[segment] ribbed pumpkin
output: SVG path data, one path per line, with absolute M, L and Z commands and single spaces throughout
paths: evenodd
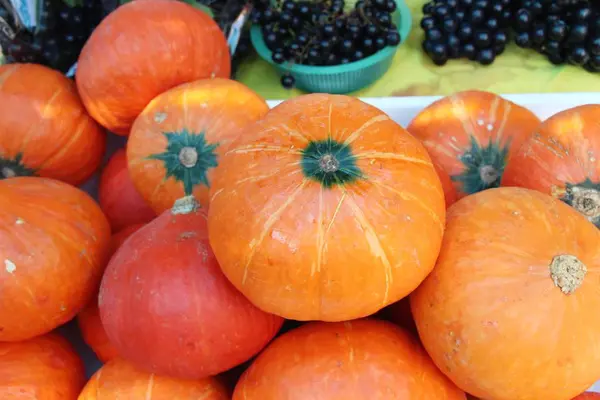
M 305 400 L 309 398 L 323 400 L 380 400 L 403 399 L 444 400 L 466 400 L 465 394 L 450 382 L 435 366 L 421 347 L 408 333 L 388 322 L 373 320 L 359 320 L 345 323 L 309 323 L 277 338 L 257 358 L 242 376 L 235 389 L 233 400 L 281 400 Z
M 103 362 L 107 362 L 118 356 L 118 352 L 110 342 L 102 325 L 98 307 L 98 297 L 96 294 L 88 304 L 78 315 L 77 320 L 80 331 L 85 342 L 94 352 L 99 360 Z M 141 228 L 144 224 L 138 224 L 127 227 L 112 236 L 111 243 L 110 256 L 112 256 L 124 241 L 135 232 Z
M 170 209 L 176 200 L 186 195 L 194 195 L 203 207 L 207 208 L 209 204 L 208 192 L 213 178 L 213 171 L 234 140 L 245 133 L 244 129 L 250 124 L 263 117 L 269 109 L 265 100 L 245 86 L 235 81 L 226 79 L 211 79 L 198 81 L 180 86 L 164 93 L 153 100 L 135 121 L 127 146 L 127 153 L 130 175 L 137 189 L 157 213 Z
M 424 147 L 412 136 L 380 110 L 352 97 L 321 94 L 311 94 L 285 101 L 248 129 L 221 159 L 211 190 L 209 217 L 210 242 L 222 269 L 231 282 L 256 305 L 264 310 L 290 319 L 340 321 L 369 315 L 411 293 L 432 269 L 439 251 L 445 218 L 444 196 L 439 178 Z
M 30 64 L 9 64 L 0 67 L 0 179 L 22 176 L 39 176 L 53 178 L 76 185 L 88 179 L 101 163 L 106 141 L 105 134 L 92 118 L 87 113 L 78 95 L 74 83 L 59 72 L 40 65 Z
M 95 201 L 84 192 L 65 183 L 47 178 L 29 177 L 19 177 L 0 181 L 0 341 L 19 341 L 43 334 L 70 320 L 88 303 L 97 287 L 107 260 L 110 236 L 110 226 Z
M 129 175 L 126 157 L 126 153 L 124 149 L 118 149 L 112 156 L 108 162 L 102 173 L 98 188 L 98 200 L 101 207 L 109 221 L 113 232 L 117 232 L 130 225 L 137 224 L 143 224 L 152 220 L 156 215 L 150 206 L 143 199 L 133 184 Z
M 441 252 L 434 270 L 411 296 L 412 311 L 422 343 L 438 367 L 461 388 L 479 398 L 489 400 L 559 400 L 570 399 L 590 387 L 600 376 L 600 319 L 596 318 L 600 303 L 600 232 L 574 209 L 549 196 L 529 189 L 500 187 L 463 198 L 450 208 Z
M 215 378 L 211 377 L 200 380 L 185 380 L 153 374 L 140 370 L 125 360 L 117 358 L 106 364 L 94 374 L 81 393 L 78 400 L 230 400 L 230 395 L 224 385 Z
M 261 350 L 276 334 L 283 322 L 281 318 L 263 312 L 254 306 L 230 284 L 220 270 L 208 242 L 205 210 L 196 208 L 198 204 L 189 196 L 133 234 L 121 246 L 110 261 L 101 284 L 99 306 L 102 323 L 111 342 L 122 356 L 146 371 L 182 378 L 199 379 L 223 372 L 249 359 Z
M 154 97 L 178 85 L 199 79 L 218 77 L 228 78 L 230 74 L 230 56 L 225 37 L 217 24 L 205 13 L 183 2 L 174 0 L 136 0 L 119 7 L 105 18 L 94 31 L 81 51 L 76 74 L 77 86 L 87 110 L 99 123 L 115 133 L 127 135 L 135 118 Z
M 600 227 L 600 122 L 600 105 L 584 105 L 560 112 L 546 120 L 521 148 L 508 165 L 502 182 L 503 186 L 518 186 L 536 190 L 553 196 L 572 206 L 598 227 Z
M 521 145 L 539 126 L 540 120 L 529 110 L 492 93 L 477 91 L 464 91 L 443 98 L 433 103 L 421 111 L 408 126 L 408 131 L 423 142 L 435 164 L 449 175 L 458 198 L 500 185 L 503 173 L 511 158 Z M 450 182 L 443 180 L 446 194 L 452 191 L 447 186 Z
M 0 400 L 22 400 L 26 399 L 47 400 L 76 400 L 85 382 L 85 373 L 83 364 L 75 351 L 66 339 L 55 333 L 51 333 L 25 341 L 13 343 L 0 343 Z

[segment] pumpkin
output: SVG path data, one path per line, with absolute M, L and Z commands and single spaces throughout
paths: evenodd
M 209 203 L 208 193 L 214 170 L 234 139 L 241 134 L 246 126 L 263 117 L 269 109 L 264 99 L 245 86 L 235 81 L 226 79 L 211 79 L 198 81 L 180 86 L 164 93 L 153 100 L 135 121 L 127 146 L 127 154 L 130 174 L 138 190 L 155 211 L 159 213 L 171 208 L 176 200 L 186 195 L 195 195 L 202 207 L 208 208 Z
M 98 188 L 98 198 L 100 206 L 110 222 L 111 226 L 113 232 L 117 232 L 130 225 L 147 223 L 153 219 L 156 215 L 149 205 L 147 205 L 133 184 L 129 175 L 125 149 L 119 149 L 113 155 L 108 162 L 102 173 Z
M 231 70 L 229 50 L 224 35 L 217 24 L 205 13 L 183 2 L 172 0 L 136 0 L 119 7 L 105 18 L 93 32 L 80 53 L 76 75 L 77 86 L 84 104 L 91 116 L 102 125 L 117 134 L 127 135 L 134 120 L 154 97 L 178 85 L 199 79 L 219 77 L 228 78 Z
M 98 307 L 98 297 L 95 295 L 85 308 L 77 315 L 77 321 L 82 337 L 87 345 L 93 350 L 99 360 L 105 363 L 118 356 L 118 353 L 110 342 L 102 325 Z M 128 226 L 111 237 L 111 249 L 109 253 L 111 257 L 124 241 L 132 234 L 143 226 L 142 224 Z
M 421 340 L 434 362 L 457 386 L 479 398 L 489 400 L 559 400 L 570 399 L 590 387 L 599 376 L 600 366 L 600 321 L 596 316 L 600 303 L 600 250 L 600 232 L 575 210 L 550 196 L 531 190 L 513 187 L 500 187 L 463 198 L 450 208 L 441 252 L 434 270 L 411 296 L 411 307 Z
M 600 393 L 594 392 L 585 392 L 572 399 L 575 400 L 600 400 Z
M 600 105 L 584 105 L 560 112 L 546 120 L 536 132 L 525 143 L 514 157 L 506 170 L 502 183 L 506 186 L 518 186 L 536 190 L 554 196 L 577 210 L 598 227 L 600 227 L 600 160 Z
M 104 365 L 94 374 L 81 393 L 78 400 L 196 400 L 229 400 L 230 396 L 226 388 L 215 378 L 211 377 L 200 380 L 186 380 L 152 374 L 139 369 L 123 359 L 116 358 Z
M 47 178 L 33 177 L 20 177 L 0 181 L 0 341 L 19 341 L 46 333 L 73 318 L 88 302 L 99 284 L 107 258 L 110 236 L 109 224 L 94 200 L 84 192 L 65 183 Z
M 105 147 L 106 135 L 96 123 L 87 113 L 78 95 L 74 83 L 59 72 L 40 65 L 30 64 L 9 64 L 0 66 L 0 109 L 2 113 L 0 120 L 0 179 L 22 176 L 39 176 L 57 179 L 75 185 L 82 183 L 88 179 L 100 165 Z
M 264 118 L 246 129 L 229 151 L 222 156 L 211 189 L 209 216 L 210 243 L 224 273 L 235 286 L 259 308 L 289 319 L 339 321 L 370 315 L 405 296 L 415 288 L 432 269 L 440 247 L 445 218 L 444 196 L 439 178 L 424 147 L 412 136 L 380 110 L 352 97 L 326 94 L 309 94 L 285 101 L 267 113 Z
M 443 180 L 445 192 L 452 192 L 448 186 L 451 182 L 458 198 L 500 185 L 503 173 L 511 158 L 521 145 L 539 126 L 540 120 L 529 110 L 492 93 L 480 91 L 463 91 L 434 102 L 424 109 L 412 120 L 407 130 L 423 142 L 435 164 L 450 176 L 450 182 Z
M 0 342 L 0 399 L 5 400 L 40 399 L 47 400 L 76 400 L 86 380 L 83 364 L 75 351 L 66 339 L 55 333 L 49 334 L 16 343 Z
M 122 356 L 146 371 L 187 379 L 199 379 L 223 372 L 249 359 L 261 350 L 276 334 L 283 322 L 281 318 L 265 313 L 255 307 L 232 286 L 221 272 L 209 245 L 205 213 L 190 196 L 178 202 L 174 208 L 165 212 L 129 237 L 117 251 L 109 263 L 101 284 L 99 302 L 101 319 L 110 341 Z
M 312 322 L 278 337 L 258 357 L 242 376 L 234 391 L 233 400 L 255 399 L 270 400 L 303 400 L 309 398 L 324 400 L 386 400 L 391 399 L 466 400 L 465 394 L 455 386 L 440 372 L 415 340 L 408 333 L 388 322 L 373 320 L 356 320 L 358 321 L 334 323 Z

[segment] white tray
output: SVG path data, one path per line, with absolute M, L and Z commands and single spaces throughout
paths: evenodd
M 535 113 L 543 120 L 560 111 L 580 105 L 587 104 L 600 104 L 600 92 L 595 93 L 571 93 L 549 94 L 525 94 L 503 95 L 502 96 L 518 104 L 526 107 Z M 388 114 L 394 120 L 405 128 L 417 113 L 432 102 L 440 98 L 442 96 L 417 96 L 409 97 L 362 98 L 362 100 L 377 107 Z M 75 323 L 71 322 L 61 329 L 74 344 L 84 360 L 89 376 L 101 365 L 92 352 L 81 340 Z M 107 158 L 118 148 L 124 145 L 125 138 L 109 135 Z M 97 174 L 82 187 L 95 197 L 98 179 Z M 592 386 L 591 391 L 600 392 L 600 380 Z M 280 100 L 271 100 L 267 103 L 272 107 L 280 103 Z

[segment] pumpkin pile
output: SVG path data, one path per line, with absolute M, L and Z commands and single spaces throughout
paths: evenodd
M 210 21 L 188 5 L 170 0 L 137 0 L 118 8 L 98 26 L 82 53 L 75 84 L 44 66 L 16 64 L 0 68 L 0 104 L 15 111 L 0 114 L 0 399 L 78 400 L 226 400 L 388 400 L 401 399 L 564 400 L 593 398 L 593 393 L 582 393 L 600 378 L 600 320 L 594 317 L 600 306 L 600 145 L 599 104 L 567 109 L 542 122 L 529 110 L 492 93 L 467 90 L 428 105 L 405 129 L 380 110 L 353 97 L 319 94 L 296 97 L 270 109 L 264 99 L 240 83 L 227 79 L 227 48 Z M 86 376 L 80 356 L 60 332 L 70 320 L 104 366 Z M 103 126 L 121 136 L 124 147 L 106 154 Z M 96 173 L 97 201 L 79 186 Z M 132 27 L 133 19 L 153 33 L 141 38 Z

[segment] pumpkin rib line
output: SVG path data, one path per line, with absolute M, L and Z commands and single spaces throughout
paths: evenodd
M 475 128 L 473 122 L 469 119 L 465 118 L 465 106 L 463 101 L 455 94 L 449 97 L 452 106 L 452 110 L 454 115 L 460 122 L 463 127 L 463 130 L 470 136 L 474 138 L 478 141 L 478 139 L 475 134 Z
M 261 146 L 247 145 L 249 146 L 240 147 L 226 151 L 225 156 L 232 154 L 243 154 L 255 152 L 263 152 L 261 151 L 270 152 L 279 152 L 293 154 L 297 155 L 301 155 L 301 151 L 292 148 L 288 149 L 280 146 Z
M 355 156 L 358 159 L 388 160 L 404 161 L 421 165 L 433 166 L 432 162 L 417 158 L 404 156 L 399 154 L 373 151 L 368 151 L 366 152 L 360 153 Z
M 380 122 L 391 121 L 391 119 L 385 114 L 378 114 L 368 120 L 364 123 L 355 131 L 347 137 L 343 144 L 347 146 L 351 145 L 363 132 L 365 130 L 370 127 L 370 126 Z
M 499 145 L 501 143 L 505 128 L 509 118 L 509 116 L 512 110 L 512 105 L 508 102 L 505 107 L 502 119 L 500 125 L 496 134 L 496 141 Z
M 286 132 L 292 136 L 302 140 L 308 143 L 315 140 L 315 139 L 304 134 L 299 131 L 292 129 L 286 124 L 282 123 L 281 126 Z
M 151 400 L 152 398 L 153 390 L 154 386 L 154 382 L 155 374 L 153 373 L 151 373 L 149 377 L 148 382 L 145 393 L 145 400 Z
M 62 146 L 59 150 L 55 152 L 43 162 L 41 164 L 37 169 L 37 171 L 43 170 L 50 162 L 63 155 L 70 148 L 73 143 L 79 140 L 85 129 L 90 121 L 89 119 L 84 117 L 81 122 L 74 134 L 70 138 L 65 145 Z
M 259 247 L 266 237 L 268 232 L 280 218 L 287 208 L 296 198 L 300 193 L 304 187 L 308 184 L 309 180 L 305 178 L 302 181 L 290 196 L 286 200 L 266 221 L 262 231 L 257 240 L 250 243 L 251 247 L 250 253 L 246 262 L 243 273 L 241 284 L 243 286 L 246 282 L 250 265 Z

